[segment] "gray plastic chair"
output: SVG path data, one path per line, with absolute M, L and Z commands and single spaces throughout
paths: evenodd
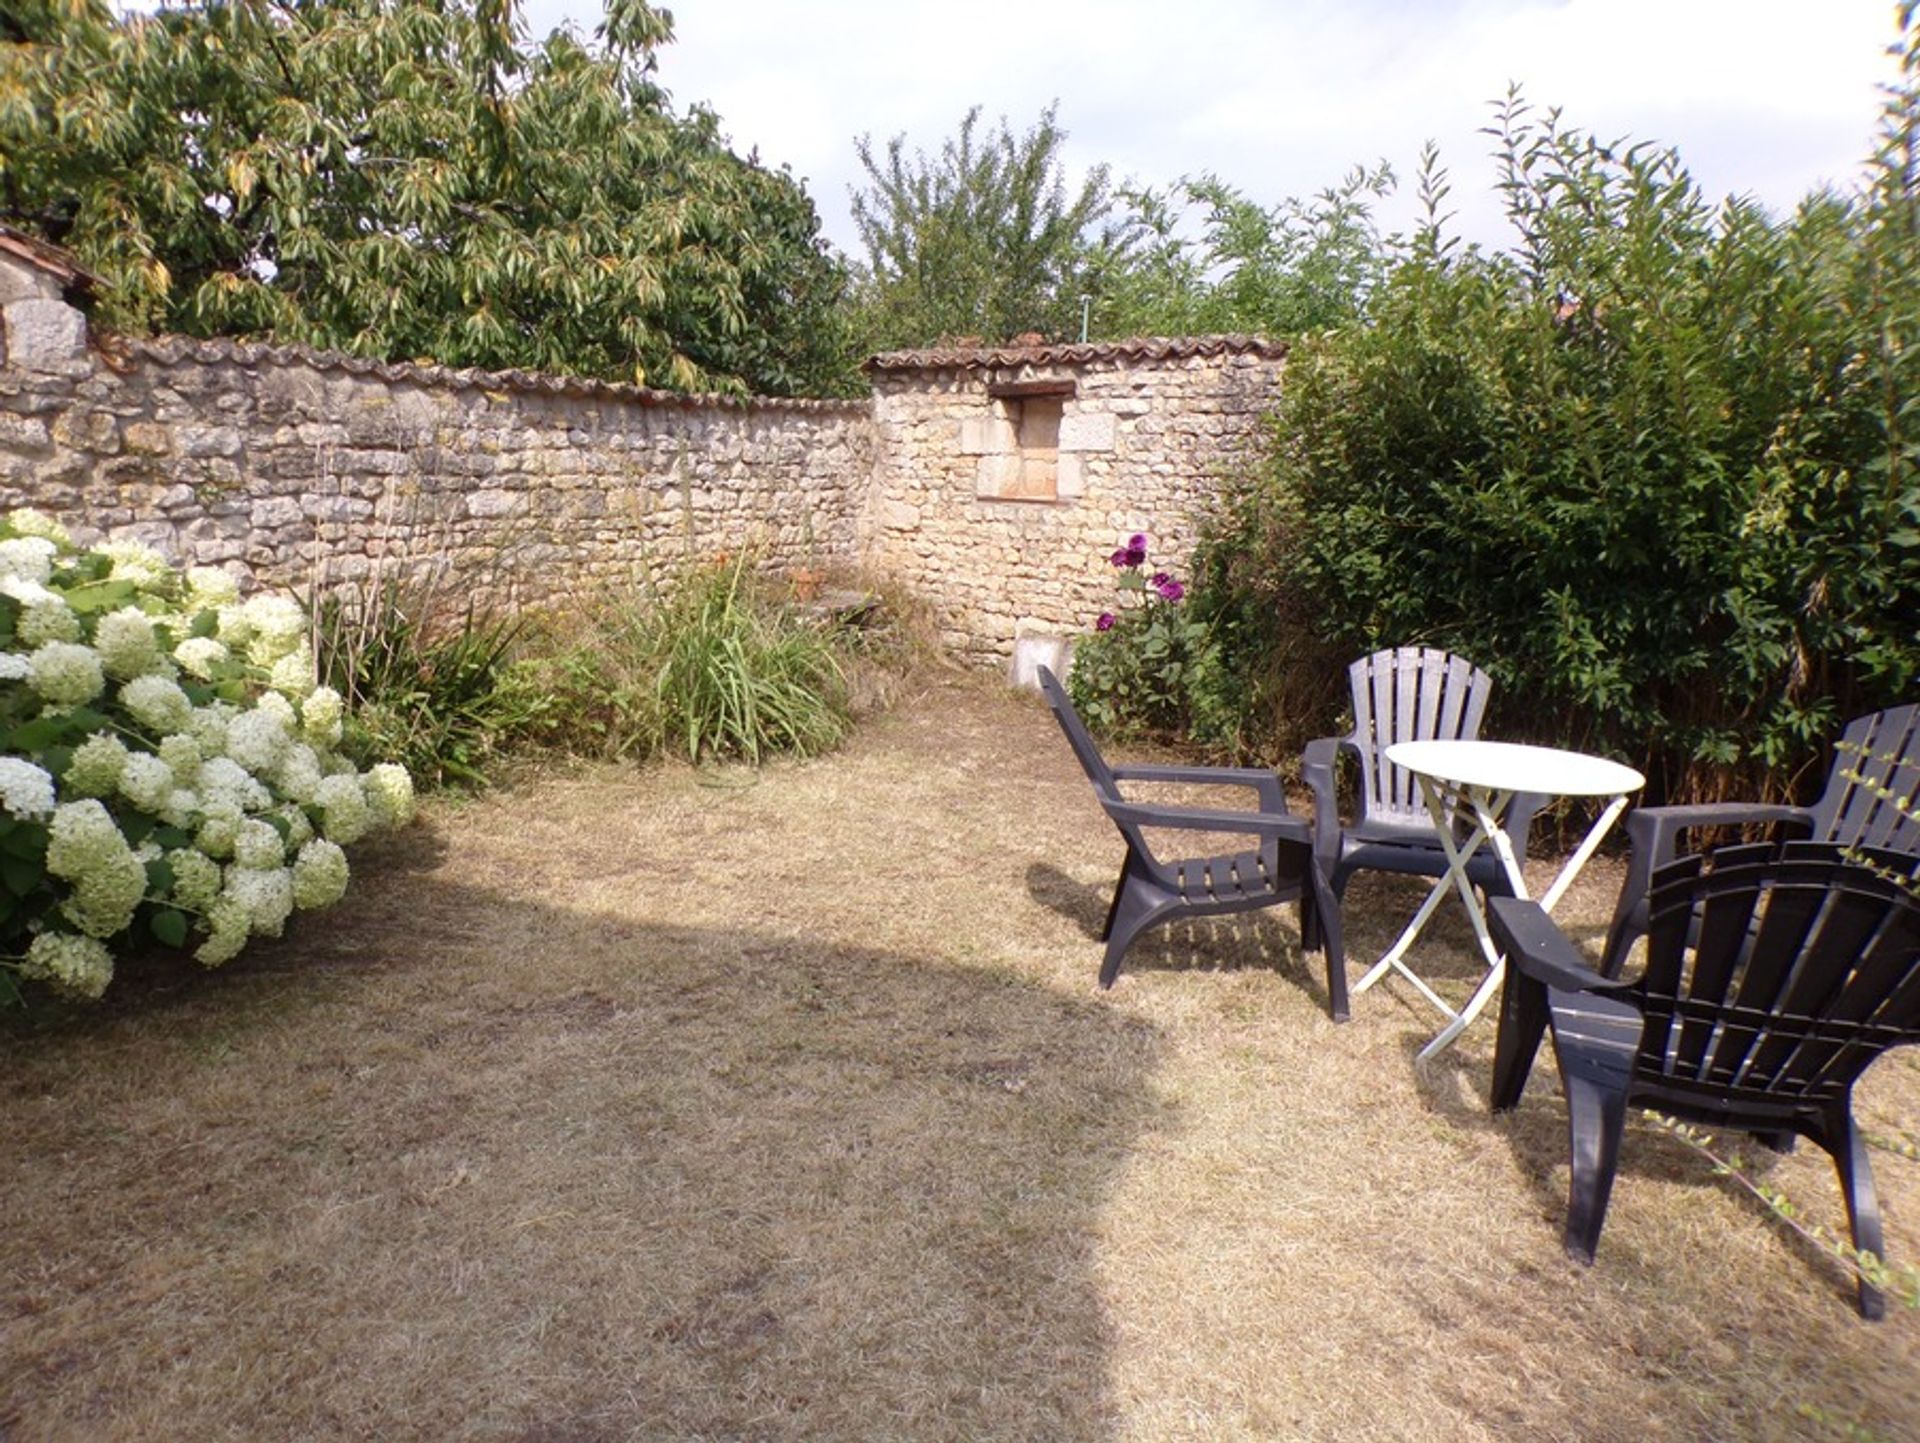
M 1174 765 L 1108 765 L 1053 672 L 1043 665 L 1037 675 L 1056 718 L 1104 808 L 1124 838 L 1127 851 L 1101 935 L 1107 946 L 1099 978 L 1101 988 L 1112 986 L 1130 944 L 1150 927 L 1182 918 L 1221 914 L 1298 902 L 1303 949 L 1324 951 L 1330 1013 L 1335 1021 L 1347 1021 L 1349 1007 L 1337 903 L 1317 859 L 1309 823 L 1288 813 L 1279 779 L 1269 771 Z M 1259 810 L 1218 810 L 1134 802 L 1121 793 L 1121 781 L 1243 787 L 1254 791 Z M 1143 827 L 1244 835 L 1257 841 L 1252 851 L 1163 861 L 1141 835 Z
M 1341 898 L 1353 873 L 1365 869 L 1439 877 L 1447 872 L 1447 862 L 1414 775 L 1386 761 L 1386 747 L 1406 740 L 1476 740 L 1492 688 L 1490 675 L 1463 658 L 1431 647 L 1406 647 L 1380 651 L 1354 662 L 1349 670 L 1355 728 L 1349 735 L 1310 741 L 1303 754 L 1303 779 L 1314 795 L 1317 844 L 1336 899 Z M 1469 878 L 1487 895 L 1511 895 L 1512 888 L 1497 854 L 1487 848 L 1468 862 Z M 1528 831 L 1542 798 L 1519 794 L 1510 804 L 1504 826 L 1517 858 L 1525 859 Z M 1358 816 L 1344 828 L 1339 821 L 1337 767 L 1343 753 L 1359 765 Z
M 1630 812 L 1623 823 L 1631 846 L 1630 864 L 1609 932 L 1602 962 L 1603 976 L 1619 976 L 1634 942 L 1648 931 L 1648 891 L 1653 873 L 1679 856 L 1682 837 L 1693 829 L 1776 823 L 1791 835 L 1810 840 L 1920 854 L 1920 705 L 1910 704 L 1858 717 L 1848 724 L 1838 745 L 1823 794 L 1811 807 L 1740 802 L 1642 808 Z

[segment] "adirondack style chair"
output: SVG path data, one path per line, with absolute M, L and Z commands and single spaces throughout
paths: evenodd
M 1920 853 L 1920 705 L 1910 704 L 1858 717 L 1848 724 L 1837 746 L 1825 789 L 1811 808 L 1746 802 L 1641 808 L 1628 814 L 1623 824 L 1631 846 L 1629 869 L 1611 923 L 1601 968 L 1603 976 L 1619 976 L 1635 941 L 1647 933 L 1649 882 L 1655 872 L 1678 855 L 1682 838 L 1693 829 L 1779 823 L 1784 833 L 1807 839 Z
M 1386 747 L 1406 740 L 1476 740 L 1493 684 L 1488 674 L 1463 658 L 1434 648 L 1406 647 L 1380 651 L 1356 661 L 1349 668 L 1354 727 L 1350 735 L 1311 741 L 1303 753 L 1303 780 L 1314 795 L 1317 841 L 1336 899 L 1341 898 L 1353 873 L 1366 869 L 1439 877 L 1447 871 L 1446 859 L 1414 775 L 1386 760 Z M 1337 763 L 1343 753 L 1359 764 L 1358 817 L 1343 828 L 1338 818 Z M 1469 861 L 1468 876 L 1484 894 L 1508 895 L 1512 889 L 1497 854 L 1489 849 Z M 1543 799 L 1524 795 L 1513 798 L 1504 825 L 1517 857 L 1524 859 L 1531 820 Z
M 1835 1159 L 1856 1249 L 1881 1254 L 1883 1238 L 1868 1151 L 1851 1114 L 1856 1079 L 1888 1048 L 1920 1042 L 1920 856 L 1820 842 L 1787 841 L 1723 848 L 1680 858 L 1655 872 L 1650 892 L 1647 967 L 1634 983 L 1602 978 L 1533 902 L 1507 897 L 1490 899 L 1490 928 L 1509 959 L 1494 1066 L 1492 1105 L 1497 1112 L 1517 1105 L 1544 1029 L 1550 1025 L 1568 1107 L 1572 1174 L 1565 1244 L 1573 1258 L 1591 1264 L 1607 1211 L 1627 1106 L 1649 1107 L 1697 1124 L 1748 1131 L 1778 1146 L 1804 1135 Z M 1862 1281 L 1859 1309 L 1870 1320 L 1885 1312 L 1882 1293 Z
M 1110 765 L 1105 761 L 1052 670 L 1042 667 L 1037 675 L 1054 714 L 1106 812 L 1120 832 L 1128 847 L 1101 936 L 1107 945 L 1098 983 L 1111 988 L 1130 944 L 1150 927 L 1177 919 L 1244 911 L 1291 902 L 1299 904 L 1303 949 L 1324 952 L 1330 1013 L 1335 1021 L 1347 1021 L 1349 1009 L 1338 907 L 1314 851 L 1312 830 L 1304 819 L 1289 815 L 1278 777 L 1267 771 L 1179 765 Z M 1122 782 L 1196 784 L 1251 789 L 1259 810 L 1222 810 L 1141 803 L 1125 797 Z M 1242 834 L 1252 841 L 1249 851 L 1173 860 L 1159 858 L 1142 835 L 1143 828 Z

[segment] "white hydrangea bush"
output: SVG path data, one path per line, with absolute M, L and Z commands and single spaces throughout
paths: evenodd
M 389 763 L 361 771 L 340 753 L 345 707 L 338 693 L 317 685 L 305 611 L 293 598 L 264 592 L 242 601 L 232 576 L 213 567 L 179 571 L 145 545 L 121 542 L 80 551 L 56 521 L 23 509 L 0 519 L 0 990 L 20 977 L 76 998 L 97 999 L 111 982 L 116 958 L 155 942 L 185 948 L 210 968 L 230 961 L 253 936 L 279 936 L 295 912 L 327 907 L 343 896 L 350 876 L 345 846 L 412 818 L 414 790 L 405 768 Z

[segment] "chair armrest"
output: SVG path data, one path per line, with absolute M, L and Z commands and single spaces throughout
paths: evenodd
M 1340 823 L 1338 807 L 1337 766 L 1341 751 L 1359 752 L 1351 737 L 1329 737 L 1311 740 L 1302 751 L 1302 780 L 1312 794 L 1314 803 L 1315 847 L 1324 864 L 1330 866 L 1338 856 Z
M 1266 769 L 1216 767 L 1192 765 L 1141 765 L 1113 766 L 1109 769 L 1116 780 L 1127 781 L 1197 785 L 1240 786 L 1253 788 L 1260 797 L 1263 811 L 1286 811 L 1284 791 L 1276 774 Z
M 1103 803 L 1111 819 L 1122 825 L 1250 834 L 1275 837 L 1311 844 L 1312 830 L 1304 819 L 1285 813 L 1153 805 L 1121 801 Z
M 1811 829 L 1811 814 L 1807 809 L 1786 805 L 1735 802 L 1638 808 L 1628 813 L 1624 825 L 1637 859 L 1644 855 L 1649 873 L 1677 856 L 1680 837 L 1684 832 L 1698 828 L 1785 822 Z
M 1586 992 L 1616 991 L 1631 984 L 1605 979 L 1591 967 L 1536 901 L 1512 897 L 1494 896 L 1487 899 L 1489 930 L 1511 964 L 1527 975 L 1555 989 Z

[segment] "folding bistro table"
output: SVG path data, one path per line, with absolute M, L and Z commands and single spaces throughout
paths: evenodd
M 1491 939 L 1482 907 L 1466 872 L 1467 863 L 1484 844 L 1493 846 L 1516 896 L 1529 897 L 1521 867 L 1501 822 L 1515 795 L 1606 797 L 1610 800 L 1539 902 L 1550 913 L 1627 806 L 1628 794 L 1645 785 L 1640 772 L 1613 761 L 1572 751 L 1521 744 L 1472 740 L 1431 740 L 1396 743 L 1386 749 L 1387 760 L 1415 774 L 1449 865 L 1402 934 L 1353 989 L 1358 996 L 1392 970 L 1401 973 L 1450 1021 L 1418 1056 L 1423 1060 L 1448 1047 L 1496 995 L 1504 974 L 1504 958 Z M 1489 971 L 1465 1006 L 1457 1012 L 1406 964 L 1406 955 L 1432 916 L 1450 885 L 1459 892 Z

